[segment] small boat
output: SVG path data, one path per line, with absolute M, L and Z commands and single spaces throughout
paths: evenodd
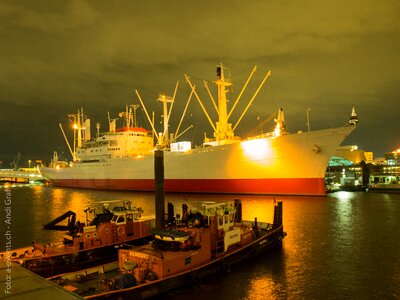
M 274 205 L 274 220 L 272 224 L 260 222 L 255 218 L 254 222 L 242 221 L 241 201 L 236 198 L 234 202 L 220 203 L 207 202 L 188 212 L 183 209 L 183 214 L 174 216 L 168 211 L 167 227 L 154 230 L 155 239 L 147 245 L 119 250 L 118 261 L 83 270 L 76 272 L 72 272 L 50 278 L 51 281 L 62 286 L 68 290 L 89 299 L 105 298 L 110 299 L 144 299 L 158 295 L 187 284 L 195 283 L 208 275 L 224 270 L 229 271 L 232 265 L 241 261 L 260 254 L 269 249 L 281 246 L 286 234 L 283 230 L 282 219 L 282 201 Z
M 109 262 L 117 259 L 117 249 L 127 244 L 141 245 L 146 243 L 148 238 L 152 237 L 151 228 L 155 226 L 155 219 L 150 219 L 142 218 L 143 208 L 132 207 L 131 201 L 123 201 L 123 205 L 117 205 L 110 209 L 109 206 L 113 201 L 106 201 L 102 203 L 104 208 L 101 213 L 96 213 L 95 209 L 89 208 L 85 209 L 86 217 L 86 224 L 76 220 L 76 213 L 70 210 L 41 227 L 46 230 L 50 230 L 65 231 L 63 241 L 45 244 L 33 242 L 31 247 L 25 247 L 0 253 L 0 259 L 9 260 L 16 262 L 28 269 L 44 277 L 48 277 L 63 273 Z M 67 225 L 60 225 L 60 223 L 65 221 L 67 221 Z
M 396 174 L 372 174 L 370 177 L 370 181 L 369 190 L 374 191 L 396 192 L 400 192 L 400 177 Z

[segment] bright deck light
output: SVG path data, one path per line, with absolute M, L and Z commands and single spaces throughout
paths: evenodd
M 246 154 L 257 157 L 258 156 L 264 155 L 268 150 L 269 142 L 265 139 L 255 139 L 253 140 L 249 140 L 241 142 L 241 144 Z

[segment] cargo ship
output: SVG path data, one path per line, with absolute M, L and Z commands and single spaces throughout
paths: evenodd
M 173 97 L 160 96 L 158 100 L 163 103 L 164 131 L 156 132 L 153 119 L 149 116 L 138 91 L 136 93 L 151 126 L 152 131 L 138 126 L 135 119 L 137 105 L 127 106 L 125 112 L 119 115 L 126 119 L 122 127 L 116 128 L 115 119 L 109 119 L 109 132 L 100 134 L 98 125 L 96 139 L 90 139 L 90 119 L 84 119 L 83 110 L 74 115 L 75 131 L 74 150 L 69 146 L 73 159 L 69 167 L 61 168 L 54 159 L 51 167 L 41 168 L 41 174 L 55 186 L 96 189 L 154 191 L 153 156 L 154 149 L 163 149 L 165 153 L 165 192 L 255 194 L 294 195 L 326 195 L 325 174 L 328 162 L 336 149 L 355 128 L 358 121 L 354 106 L 349 122 L 341 127 L 293 133 L 287 132 L 283 109 L 279 109 L 273 131 L 249 138 L 242 139 L 234 134 L 235 130 L 272 72 L 268 71 L 235 124 L 230 123 L 229 120 L 256 69 L 254 68 L 229 111 L 227 96 L 233 83 L 224 74 L 224 68 L 221 63 L 217 68 L 217 77 L 215 81 L 219 95 L 215 100 L 206 83 L 205 85 L 218 116 L 218 120 L 212 120 L 189 76 L 185 75 L 191 91 L 185 110 L 193 96 L 198 101 L 214 132 L 213 138 L 206 137 L 201 146 L 193 147 L 190 142 L 176 141 L 184 132 L 178 133 L 184 114 L 175 133 L 170 135 L 168 125 L 178 85 Z

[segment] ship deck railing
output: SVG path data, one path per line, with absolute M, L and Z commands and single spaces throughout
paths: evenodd
M 267 222 L 263 222 L 257 221 L 257 225 L 262 229 L 267 230 L 269 230 L 273 228 L 273 224 Z M 244 226 L 253 227 L 255 222 L 253 221 L 242 221 L 242 223 Z

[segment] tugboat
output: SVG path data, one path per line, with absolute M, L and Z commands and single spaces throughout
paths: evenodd
M 48 277 L 63 273 L 90 267 L 90 266 L 102 264 L 115 260 L 118 254 L 117 249 L 127 244 L 142 245 L 146 243 L 152 235 L 151 228 L 155 226 L 155 220 L 142 218 L 143 208 L 132 207 L 131 201 L 123 201 L 123 205 L 115 206 L 110 210 L 109 208 L 110 202 L 116 201 L 107 201 L 103 203 L 103 212 L 96 214 L 95 209 L 89 208 L 85 209 L 86 217 L 86 224 L 76 220 L 76 213 L 72 211 L 68 211 L 50 222 L 42 226 L 42 229 L 49 230 L 66 231 L 62 242 L 50 243 L 44 244 L 33 242 L 31 247 L 22 248 L 0 253 L 0 258 L 5 259 L 11 256 L 11 260 L 20 264 L 26 268 L 44 277 Z M 67 220 L 67 225 L 59 225 L 64 221 Z
M 230 270 L 231 265 L 250 257 L 258 255 L 268 249 L 281 246 L 282 241 L 286 234 L 283 230 L 282 217 L 282 202 L 275 203 L 273 224 L 258 222 L 256 217 L 254 222 L 242 221 L 242 207 L 240 199 L 227 203 L 204 202 L 194 207 L 189 211 L 186 203 L 182 207 L 182 215 L 174 215 L 174 208 L 172 204 L 168 204 L 168 213 L 165 215 L 164 194 L 164 155 L 162 150 L 155 150 L 154 155 L 156 227 L 153 231 L 155 239 L 147 245 L 118 250 L 118 260 L 111 263 L 101 265 L 76 272 L 72 272 L 56 276 L 48 279 L 70 291 L 90 299 L 104 298 L 111 299 L 145 299 L 192 282 L 223 269 Z
M 189 212 L 184 206 L 182 216 L 178 215 L 173 218 L 171 204 L 168 209 L 167 228 L 154 229 L 155 240 L 146 245 L 129 249 L 120 249 L 118 255 L 118 261 L 93 268 L 54 277 L 50 280 L 62 286 L 66 289 L 89 299 L 105 298 L 110 299 L 145 299 L 193 282 L 197 282 L 207 275 L 223 270 L 229 271 L 232 265 L 241 261 L 260 254 L 268 249 L 281 246 L 282 241 L 286 234 L 283 230 L 282 219 L 282 202 L 275 203 L 274 220 L 273 224 L 258 222 L 256 218 L 253 222 L 241 221 L 241 203 L 238 198 L 233 202 L 223 203 L 205 202 Z

